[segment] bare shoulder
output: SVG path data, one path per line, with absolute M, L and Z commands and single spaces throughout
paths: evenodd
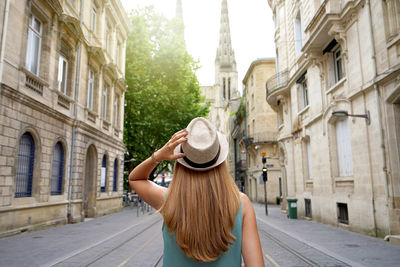
M 240 197 L 242 205 L 242 212 L 244 217 L 247 213 L 253 209 L 252 204 L 250 200 L 246 194 L 242 193 L 240 193 Z

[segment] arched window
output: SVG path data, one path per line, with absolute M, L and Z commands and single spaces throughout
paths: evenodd
M 34 164 L 34 160 L 35 146 L 33 138 L 30 133 L 25 133 L 21 138 L 19 144 L 18 158 L 18 162 L 16 174 L 16 182 L 15 197 L 30 197 L 32 194 L 32 185 Z
M 62 145 L 60 141 L 55 145 L 54 149 L 53 158 L 52 172 L 51 189 L 51 195 L 60 195 L 62 192 L 63 179 L 64 167 L 64 150 Z
M 230 101 L 231 95 L 231 78 L 228 78 L 228 98 Z
M 104 155 L 102 160 L 101 175 L 101 192 L 106 192 L 107 175 L 107 157 L 108 156 Z
M 117 187 L 118 173 L 118 161 L 119 160 L 115 159 L 114 164 L 114 170 L 113 185 L 113 191 L 115 192 L 117 191 Z

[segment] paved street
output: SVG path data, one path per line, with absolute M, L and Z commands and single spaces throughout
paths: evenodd
M 15 236 L 0 239 L 0 266 L 162 266 L 162 237 L 161 232 L 162 220 L 160 215 L 155 215 L 154 210 L 142 213 L 138 216 L 136 208 L 125 208 L 123 212 L 102 217 L 77 224 L 56 227 L 48 230 L 26 233 Z M 293 220 L 287 219 L 286 214 L 282 214 L 277 206 L 269 206 L 269 217 L 265 216 L 264 205 L 254 204 L 257 215 L 258 224 L 265 260 L 267 266 L 397 266 L 400 261 L 400 247 L 392 245 L 380 239 L 373 238 L 317 223 L 304 220 Z

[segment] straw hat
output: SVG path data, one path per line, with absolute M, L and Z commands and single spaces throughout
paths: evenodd
M 229 146 L 226 137 L 221 133 L 217 131 L 214 125 L 204 118 L 199 117 L 192 120 L 189 124 L 186 129 L 188 132 L 187 141 L 177 146 L 174 151 L 174 154 L 185 153 L 184 157 L 176 160 L 181 164 L 190 169 L 200 171 L 205 171 L 213 168 L 221 164 L 226 159 L 229 150 Z

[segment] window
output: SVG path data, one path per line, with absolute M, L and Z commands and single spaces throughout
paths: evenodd
M 35 75 L 39 75 L 40 54 L 41 52 L 42 30 L 42 22 L 35 16 L 32 13 L 29 18 L 28 37 L 27 45 L 26 62 L 26 69 L 35 74 Z
M 304 199 L 305 201 L 305 217 L 312 218 L 311 202 L 311 199 Z
M 102 99 L 102 117 L 105 121 L 107 118 L 107 106 L 108 94 L 108 90 L 106 86 L 105 86 L 103 90 Z
M 255 76 L 251 75 L 251 86 L 255 85 L 254 84 L 254 77 Z
M 63 179 L 64 161 L 64 150 L 62 145 L 59 141 L 55 146 L 54 148 L 53 161 L 52 169 L 51 190 L 51 195 L 60 195 L 62 192 Z
M 299 109 L 300 111 L 309 105 L 308 96 L 308 89 L 306 73 L 304 73 L 297 81 L 297 82 L 299 85 L 299 95 L 298 93 L 299 101 Z
M 115 128 L 119 128 L 119 96 L 117 95 L 115 96 L 114 107 L 114 124 Z
M 352 154 L 351 147 L 350 134 L 348 122 L 348 119 L 343 119 L 336 122 L 336 141 L 337 149 L 338 169 L 338 173 L 340 177 L 353 176 Z
M 106 192 L 107 175 L 107 157 L 108 156 L 104 155 L 102 160 L 101 173 L 101 192 Z
M 114 170 L 113 185 L 113 191 L 115 192 L 117 191 L 117 187 L 118 173 L 118 161 L 119 160 L 115 159 L 114 164 Z
M 294 25 L 295 27 L 294 32 L 295 30 L 295 39 L 296 55 L 299 56 L 301 55 L 301 50 L 303 45 L 302 42 L 303 37 L 302 34 L 301 15 L 299 10 L 295 19 Z
M 94 2 L 92 7 L 91 22 L 91 30 L 94 34 L 96 32 L 97 26 L 96 27 L 97 23 L 97 9 L 98 9 L 96 4 Z
M 333 50 L 334 67 L 335 75 L 335 84 L 343 78 L 343 72 L 342 57 L 341 48 L 339 45 L 337 48 Z
M 63 93 L 65 94 L 67 93 L 68 79 L 68 63 L 67 59 L 63 56 L 60 55 L 59 61 L 58 72 L 58 90 Z
M 32 184 L 33 178 L 34 160 L 35 146 L 33 138 L 30 133 L 25 133 L 21 138 L 19 144 L 18 156 L 16 176 L 16 180 L 15 197 L 30 197 L 32 194 Z
M 387 38 L 390 39 L 396 35 L 400 32 L 400 1 L 398 0 L 385 0 L 383 1 L 384 5 L 385 21 L 386 26 Z
M 228 78 L 228 99 L 232 98 L 231 97 L 231 78 Z
M 341 47 L 335 39 L 333 39 L 327 46 L 323 51 L 323 54 L 328 53 L 328 58 L 329 82 L 330 86 L 333 86 L 343 78 L 345 74 L 342 54 L 342 49 Z
M 338 220 L 340 223 L 349 224 L 348 214 L 348 210 L 347 205 L 346 203 L 337 203 L 338 219 Z
M 94 85 L 94 81 L 95 77 L 94 76 L 94 72 L 91 70 L 89 70 L 88 88 L 88 92 L 87 107 L 89 110 L 93 110 L 93 103 Z

